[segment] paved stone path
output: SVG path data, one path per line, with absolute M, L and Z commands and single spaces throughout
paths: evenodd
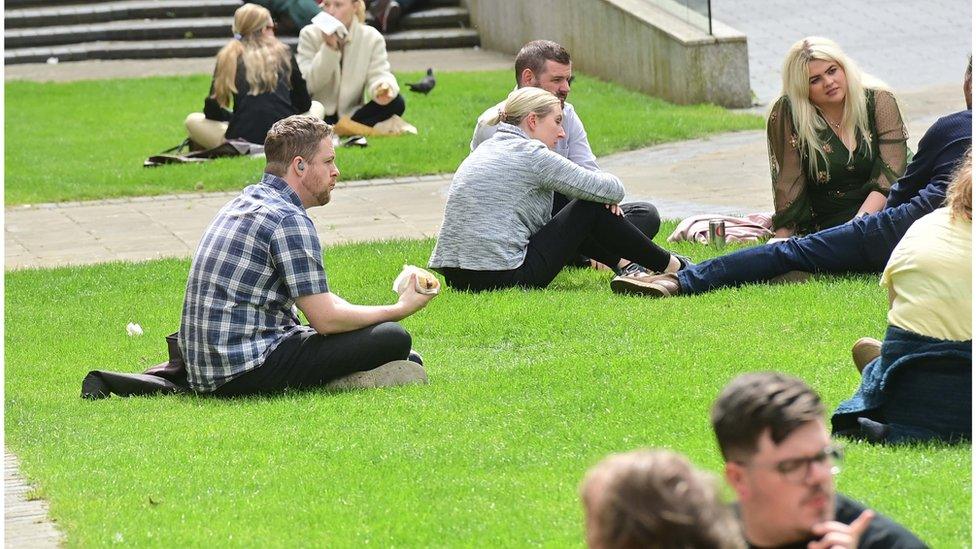
M 89 264 L 115 260 L 145 260 L 163 257 L 189 257 L 215 211 L 236 193 L 206 193 L 11 207 L 5 210 L 5 269 Z M 610 155 L 599 159 L 601 166 L 622 179 L 628 191 L 627 200 L 648 200 L 656 205 L 664 218 L 680 218 L 699 213 L 738 214 L 769 210 L 772 200 L 764 135 L 762 131 L 737 132 Z M 337 186 L 332 204 L 310 211 L 324 245 L 381 239 L 432 237 L 439 227 L 451 174 L 344 182 Z M 901 95 L 911 136 L 915 141 L 937 116 L 963 107 L 958 86 L 943 86 Z M 343 162 L 340 148 L 338 162 Z
M 4 487 L 4 546 L 8 548 L 22 547 L 39 548 L 54 548 L 59 546 L 63 540 L 62 534 L 47 518 L 47 503 L 40 499 L 29 499 L 29 494 L 32 488 L 18 473 L 19 465 L 17 458 L 11 453 L 5 450 Z
M 747 34 L 751 86 L 760 103 L 768 103 L 778 95 L 781 88 L 780 70 L 783 58 L 791 45 L 806 36 L 826 36 L 836 41 L 863 69 L 886 82 L 898 92 L 912 91 L 934 85 L 959 84 L 966 65 L 967 55 L 971 52 L 972 6 L 970 2 L 957 0 L 848 0 L 829 2 L 798 2 L 794 0 L 711 0 L 713 18 Z

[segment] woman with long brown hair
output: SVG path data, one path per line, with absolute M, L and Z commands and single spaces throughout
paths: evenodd
M 276 38 L 274 32 L 275 25 L 269 11 L 264 7 L 247 3 L 236 10 L 232 29 L 235 37 L 218 52 L 211 89 L 205 101 L 203 113 L 191 113 L 185 122 L 190 139 L 205 148 L 213 148 L 230 139 L 242 139 L 252 143 L 262 144 L 270 127 L 279 120 L 295 114 L 307 112 L 322 119 L 324 112 L 321 104 L 311 101 L 306 86 L 289 47 Z

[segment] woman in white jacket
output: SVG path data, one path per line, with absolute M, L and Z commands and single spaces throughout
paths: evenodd
M 297 56 L 298 64 L 312 98 L 325 106 L 325 121 L 336 126 L 339 135 L 400 133 L 406 124 L 399 118 L 406 108 L 395 77 L 391 73 L 384 38 L 377 30 L 364 24 L 365 10 L 363 0 L 323 0 L 323 9 L 344 24 L 348 30 L 348 35 L 341 39 L 335 34 L 327 35 L 316 26 L 310 24 L 301 30 Z

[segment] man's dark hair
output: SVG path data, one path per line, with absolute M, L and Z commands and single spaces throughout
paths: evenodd
M 760 436 L 768 429 L 774 443 L 779 444 L 796 429 L 810 422 L 824 417 L 824 408 L 819 396 L 806 383 L 794 377 L 774 372 L 761 372 L 741 375 L 730 382 L 723 390 L 713 405 L 711 412 L 711 420 L 722 455 L 726 461 L 743 460 L 756 452 Z
M 544 70 L 546 61 L 553 61 L 563 65 L 568 65 L 572 62 L 568 51 L 557 43 L 547 40 L 535 40 L 524 45 L 516 56 L 515 65 L 515 76 L 517 86 L 521 86 L 521 75 L 526 68 L 530 69 L 537 78 Z
M 302 157 L 307 161 L 317 153 L 322 140 L 331 136 L 333 131 L 332 127 L 314 116 L 302 115 L 293 115 L 278 121 L 268 131 L 265 142 L 266 172 L 280 177 L 284 176 L 289 165 L 295 157 Z

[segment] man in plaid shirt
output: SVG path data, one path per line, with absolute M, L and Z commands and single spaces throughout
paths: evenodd
M 319 239 L 306 209 L 328 203 L 338 177 L 331 127 L 316 118 L 298 115 L 278 121 L 268 132 L 265 145 L 267 164 L 262 182 L 249 186 L 220 210 L 203 235 L 189 273 L 178 341 L 186 362 L 190 386 L 194 391 L 229 396 L 321 385 L 356 372 L 376 369 L 394 361 L 407 359 L 411 351 L 411 336 L 396 322 L 423 308 L 433 296 L 418 293 L 412 283 L 393 306 L 354 306 L 329 291 Z M 305 314 L 310 325 L 301 325 L 295 306 Z

